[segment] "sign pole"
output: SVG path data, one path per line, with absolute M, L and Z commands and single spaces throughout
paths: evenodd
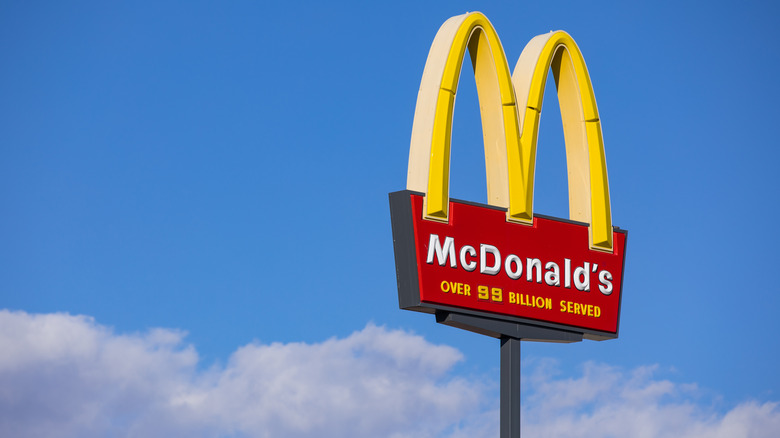
M 521 399 L 520 395 L 521 385 L 520 381 L 521 373 L 520 357 L 521 345 L 521 339 L 502 335 L 500 341 L 500 438 L 521 438 Z

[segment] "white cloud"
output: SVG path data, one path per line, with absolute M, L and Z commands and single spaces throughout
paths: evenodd
M 452 368 L 463 356 L 454 348 L 429 343 L 420 336 L 370 325 L 348 337 L 315 344 L 249 344 L 238 349 L 224 366 L 199 371 L 197 352 L 184 342 L 184 332 L 159 328 L 142 334 L 121 335 L 85 316 L 0 311 L 0 436 L 17 437 L 364 437 L 494 437 L 498 435 L 495 382 L 477 382 L 456 376 Z M 582 376 L 557 376 L 553 361 L 538 361 L 524 365 L 524 436 L 565 437 L 770 437 L 780 430 L 780 410 L 776 403 L 745 402 L 721 414 L 700 401 L 700 391 L 693 385 L 684 385 L 656 378 L 653 366 L 627 371 L 601 364 L 585 364 Z
M 523 429 L 530 436 L 561 437 L 718 438 L 749 438 L 776 437 L 780 427 L 780 410 L 777 403 L 745 402 L 720 416 L 714 407 L 714 401 L 710 399 L 695 384 L 681 384 L 656 378 L 658 366 L 640 367 L 629 372 L 603 364 L 588 363 L 584 365 L 582 375 L 578 377 L 557 378 L 555 361 L 546 360 L 526 365 L 531 374 L 526 380 L 528 396 L 524 402 Z
M 480 406 L 481 386 L 448 374 L 454 364 L 463 358 L 453 347 L 434 345 L 410 333 L 370 325 L 344 339 L 331 339 L 318 344 L 252 344 L 241 347 L 231 357 L 226 366 L 197 372 L 198 357 L 193 348 L 183 343 L 183 332 L 157 329 L 145 334 L 118 335 L 88 317 L 63 314 L 34 315 L 0 310 L 0 436 L 27 437 L 188 436 L 317 437 L 370 436 L 418 437 L 435 436 Z

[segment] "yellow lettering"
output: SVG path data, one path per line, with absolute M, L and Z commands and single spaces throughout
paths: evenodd
M 445 281 L 447 280 L 441 282 L 440 287 L 441 291 L 445 293 L 451 293 L 461 295 L 470 296 L 471 287 L 467 284 L 451 281 Z M 480 296 L 481 299 L 488 299 L 487 288 L 485 288 L 485 292 L 484 296 Z
M 488 287 L 486 286 L 482 285 L 478 286 L 478 298 L 482 300 L 487 300 L 489 297 Z
M 491 296 L 492 301 L 501 302 L 502 302 L 503 298 L 502 297 L 502 289 L 498 288 L 493 288 L 491 292 L 492 292 L 492 298 Z
M 560 311 L 563 312 L 572 313 L 585 316 L 599 318 L 601 315 L 601 310 L 599 306 L 577 303 L 571 301 L 561 300 L 560 303 Z M 545 307 L 551 310 L 552 303 L 550 299 L 546 299 L 545 303 Z

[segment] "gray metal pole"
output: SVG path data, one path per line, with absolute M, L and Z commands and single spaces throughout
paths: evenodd
M 520 339 L 502 335 L 500 339 L 501 344 L 500 363 L 500 438 L 520 438 L 521 434 L 520 424 L 521 420 L 520 385 L 521 368 L 520 365 Z

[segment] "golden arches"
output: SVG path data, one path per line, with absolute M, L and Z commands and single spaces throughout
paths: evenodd
M 407 181 L 407 189 L 426 193 L 425 218 L 435 220 L 448 221 L 450 143 L 454 100 L 464 54 L 468 46 L 474 69 L 481 111 L 486 162 L 489 204 L 507 208 L 507 221 L 533 224 L 533 191 L 538 125 L 547 73 L 551 68 L 556 80 L 566 140 L 571 219 L 590 223 L 591 248 L 612 252 L 612 230 L 606 164 L 596 103 L 586 66 L 578 48 L 569 35 L 561 31 L 535 37 L 526 46 L 511 77 L 501 43 L 493 27 L 483 14 L 476 12 L 450 18 L 441 26 L 430 49 L 419 91 L 412 133 Z

